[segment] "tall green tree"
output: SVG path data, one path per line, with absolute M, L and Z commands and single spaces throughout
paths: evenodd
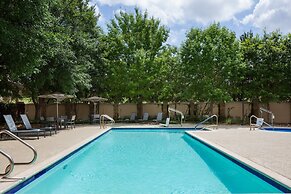
M 101 32 L 100 28 L 97 25 L 98 16 L 95 16 L 94 8 L 89 5 L 88 1 L 78 0 L 54 0 L 49 3 L 49 8 L 50 14 L 45 18 L 46 24 L 42 29 L 42 41 L 45 46 L 42 55 L 43 62 L 33 74 L 29 76 L 24 75 L 21 78 L 26 90 L 26 93 L 32 98 L 37 110 L 39 110 L 38 95 L 45 93 L 56 92 L 61 92 L 73 94 L 81 97 L 88 93 L 91 86 L 91 81 L 90 70 L 98 66 L 99 55 L 98 52 L 98 43 Z M 36 116 L 39 116 L 39 112 L 36 111 Z
M 268 103 L 271 101 L 277 101 L 284 100 L 288 99 L 288 91 L 290 91 L 290 87 L 291 83 L 287 72 L 290 72 L 290 61 L 288 61 L 290 46 L 288 47 L 290 43 L 290 38 L 288 44 L 288 36 L 285 36 L 278 32 L 274 32 L 268 33 L 264 32 L 263 36 L 255 35 L 255 36 L 251 33 L 246 33 L 241 36 L 241 48 L 243 56 L 243 61 L 246 65 L 246 69 L 245 80 L 244 84 L 247 89 L 245 94 L 250 100 L 253 104 L 253 114 L 258 114 L 259 103 Z
M 141 11 L 136 8 L 134 13 L 121 12 L 115 15 L 115 18 L 111 20 L 108 26 L 108 33 L 107 38 L 108 44 L 107 57 L 110 71 L 108 79 L 109 95 L 112 100 L 119 103 L 124 98 L 138 103 L 138 115 L 142 116 L 142 102 L 152 99 L 153 93 L 155 93 L 154 89 L 156 76 L 159 72 L 159 68 L 155 62 L 155 59 L 163 47 L 164 44 L 168 37 L 168 31 L 165 26 L 161 25 L 159 20 L 153 18 L 149 18 L 147 12 L 141 13 Z
M 235 33 L 230 31 L 226 27 L 222 27 L 218 24 L 213 24 L 203 30 L 203 29 L 192 28 L 187 35 L 186 39 L 181 48 L 181 59 L 182 63 L 181 68 L 183 79 L 185 89 L 183 95 L 186 99 L 194 101 L 201 101 L 213 103 L 215 102 L 222 103 L 230 99 L 230 95 L 228 91 L 231 82 L 230 81 L 231 77 L 235 77 L 233 74 L 237 73 L 233 69 L 240 63 L 239 58 L 239 43 L 236 39 Z
M 49 1 L 45 0 L 17 1 L 19 0 L 2 0 L 0 3 L 0 70 L 0 95 L 9 96 L 20 96 L 19 92 L 22 88 L 22 84 L 19 79 L 20 75 L 24 75 L 29 76 L 35 72 L 42 62 L 42 58 L 41 58 L 43 49 L 42 38 L 42 34 L 41 32 L 44 26 L 44 20 L 49 14 L 49 10 L 48 5 Z

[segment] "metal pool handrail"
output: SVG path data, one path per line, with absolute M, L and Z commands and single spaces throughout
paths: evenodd
M 0 176 L 5 177 L 6 177 L 13 171 L 14 167 L 14 162 L 11 156 L 4 152 L 5 151 L 0 150 L 0 154 L 1 154 L 8 159 L 9 163 L 9 165 L 5 168 L 5 172 L 4 173 L 0 173 Z
M 211 126 L 214 127 L 217 129 L 218 127 L 218 116 L 214 114 L 214 115 L 211 116 L 207 118 L 201 122 L 197 124 L 194 128 L 196 130 L 198 126 L 202 125 L 203 124 L 209 120 L 215 117 L 216 119 L 216 124 Z
M 181 115 L 181 127 L 182 125 L 183 119 L 185 118 L 183 113 L 181 111 L 171 108 L 168 109 L 169 115 L 171 111 L 174 112 L 175 112 Z
M 260 107 L 260 115 L 262 118 L 262 113 L 265 112 L 269 114 L 270 114 L 271 118 L 270 116 L 271 120 L 271 125 L 273 125 L 273 121 L 275 118 L 274 113 L 273 115 L 273 111 L 272 113 L 271 111 L 264 108 Z
M 100 129 L 105 128 L 105 118 L 111 121 L 111 124 L 115 123 L 115 120 L 109 116 L 105 114 L 104 114 L 100 116 Z
M 34 162 L 37 158 L 37 152 L 31 145 L 24 141 L 20 138 L 9 131 L 7 130 L 3 130 L 5 131 L 1 131 L 0 134 L 1 136 L 1 134 L 5 134 L 16 140 L 17 140 L 21 143 L 25 145 L 27 147 L 33 151 L 33 157 L 30 161 L 26 162 L 14 162 L 14 165 L 21 165 L 30 164 Z
M 253 126 L 256 124 L 252 123 L 252 118 L 254 118 L 258 119 L 259 118 L 254 115 L 251 115 L 250 118 L 250 131 L 252 127 Z M 273 126 L 264 121 L 263 120 L 263 124 L 265 124 L 269 127 L 274 128 Z

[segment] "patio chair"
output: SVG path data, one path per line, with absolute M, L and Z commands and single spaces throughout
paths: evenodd
M 67 116 L 60 116 L 60 118 L 58 118 L 58 124 L 61 130 L 62 126 L 64 129 L 67 128 L 67 124 L 68 118 Z
M 143 114 L 143 118 L 141 119 L 138 120 L 140 121 L 148 121 L 149 114 L 146 112 Z
M 56 129 L 57 125 L 56 121 L 54 117 L 46 117 L 46 127 L 55 127 Z
M 133 122 L 136 120 L 136 112 L 132 112 L 130 118 L 131 119 L 127 119 L 124 121 L 128 121 Z
M 39 134 L 42 132 L 44 135 L 45 138 L 45 134 L 46 135 L 44 130 L 37 129 L 23 130 L 18 130 L 13 119 L 11 115 L 3 115 L 6 123 L 8 127 L 9 130 L 13 133 L 18 136 L 21 134 L 25 134 L 30 135 L 30 134 L 35 135 L 37 135 L 38 140 L 39 138 Z
M 170 121 L 170 117 L 166 118 L 166 123 L 164 124 L 160 124 L 160 126 L 165 127 L 169 127 Z
M 99 124 L 100 119 L 100 115 L 98 114 L 92 114 L 91 117 L 91 124 L 96 123 L 98 122 Z
M 250 124 L 250 130 L 253 130 L 251 129 L 255 130 L 255 128 L 261 128 L 264 122 L 264 119 L 262 118 L 258 118 L 257 117 L 256 122 L 255 124 Z
M 164 113 L 160 112 L 157 114 L 157 118 L 152 121 L 156 122 L 161 122 L 162 120 L 163 114 Z
M 20 116 L 24 125 L 27 131 L 28 130 L 38 130 L 49 131 L 50 133 L 50 137 L 52 134 L 52 130 L 55 130 L 55 135 L 56 133 L 56 128 L 52 127 L 46 127 L 38 129 L 32 128 L 31 124 L 26 114 L 20 114 Z
M 71 129 L 75 128 L 75 125 L 76 115 L 72 115 L 71 119 L 67 120 L 66 123 L 67 127 L 69 127 L 70 125 Z

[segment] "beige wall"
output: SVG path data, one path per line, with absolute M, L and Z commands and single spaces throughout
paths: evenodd
M 183 103 L 176 103 L 178 104 L 173 104 L 169 105 L 169 107 L 180 111 L 185 115 L 188 115 L 189 109 L 187 104 Z
M 155 118 L 156 118 L 158 112 L 162 112 L 162 104 L 159 104 L 149 103 L 147 104 L 143 104 L 143 112 L 148 112 L 150 117 Z
M 102 114 L 106 114 L 110 116 L 111 117 L 113 117 L 113 112 L 114 114 L 113 108 L 113 104 L 109 103 L 102 103 L 100 104 L 99 113 Z
M 76 118 L 80 120 L 89 120 L 89 104 L 88 104 L 82 103 L 84 104 L 77 104 L 76 109 Z
M 284 124 L 291 123 L 291 103 L 269 103 L 268 108 L 265 104 L 260 106 L 267 108 L 274 113 L 275 117 L 274 123 L 282 123 Z M 242 102 L 229 102 L 231 103 L 226 103 L 225 108 L 225 114 L 226 116 L 242 118 Z M 118 108 L 119 114 L 121 118 L 130 116 L 132 112 L 137 112 L 137 108 L 136 104 L 130 103 L 120 104 Z M 76 105 L 76 112 L 78 120 L 89 120 L 89 105 L 84 103 L 80 103 Z M 143 104 L 143 112 L 148 112 L 150 117 L 155 118 L 158 112 L 162 112 L 162 105 L 153 103 Z M 106 114 L 113 117 L 113 104 L 109 103 L 100 103 L 100 114 Z M 169 107 L 174 108 L 176 107 L 177 110 L 182 111 L 186 115 L 188 115 L 188 105 L 185 103 L 178 103 L 176 104 L 170 104 Z M 30 119 L 34 119 L 35 110 L 33 104 L 26 104 L 25 107 L 26 113 Z M 50 104 L 46 106 L 47 110 L 46 111 L 46 116 L 56 116 L 56 104 Z M 245 117 L 249 115 L 251 111 L 251 104 L 247 102 L 244 102 L 244 111 Z M 65 107 L 63 104 L 59 104 L 59 115 L 65 115 Z M 212 114 L 218 114 L 218 106 L 214 104 L 212 110 Z M 201 102 L 198 106 L 201 108 L 206 104 Z M 263 117 L 268 121 L 268 115 L 264 113 Z M 231 108 L 229 116 L 227 111 L 227 109 Z
M 137 105 L 132 103 L 127 103 L 125 104 L 120 104 L 119 107 L 119 116 L 122 118 L 126 116 L 130 116 L 133 112 L 137 113 Z
M 25 111 L 27 115 L 29 118 L 30 119 L 34 119 L 35 113 L 35 109 L 33 104 L 26 104 L 25 107 Z
M 291 119 L 291 112 L 290 103 L 270 103 L 269 106 L 270 110 L 272 111 L 275 116 L 274 123 L 289 123 Z

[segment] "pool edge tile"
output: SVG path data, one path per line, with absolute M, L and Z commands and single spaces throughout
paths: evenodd
M 16 181 L 7 187 L 0 190 L 0 193 L 13 193 L 15 192 L 10 192 L 19 186 L 20 188 L 24 187 L 20 185 L 25 185 L 42 175 L 44 173 L 52 168 L 59 163 L 68 158 L 76 152 L 83 148 L 84 147 L 105 134 L 111 130 L 112 129 L 111 127 L 104 130 L 105 131 L 100 131 L 100 133 L 93 137 L 90 137 L 75 145 L 69 148 L 68 148 L 54 156 L 42 162 L 36 166 L 29 169 L 17 175 L 17 177 L 24 177 L 24 179 L 22 180 Z M 18 190 L 20 189 L 15 189 Z
M 255 171 L 263 176 L 270 179 L 283 187 L 286 187 L 287 190 L 288 188 L 290 193 L 291 189 L 291 180 L 273 171 L 254 162 L 231 151 L 217 144 L 205 139 L 198 135 L 191 132 L 191 131 L 187 131 L 185 132 L 193 138 L 214 149 L 243 165 Z

